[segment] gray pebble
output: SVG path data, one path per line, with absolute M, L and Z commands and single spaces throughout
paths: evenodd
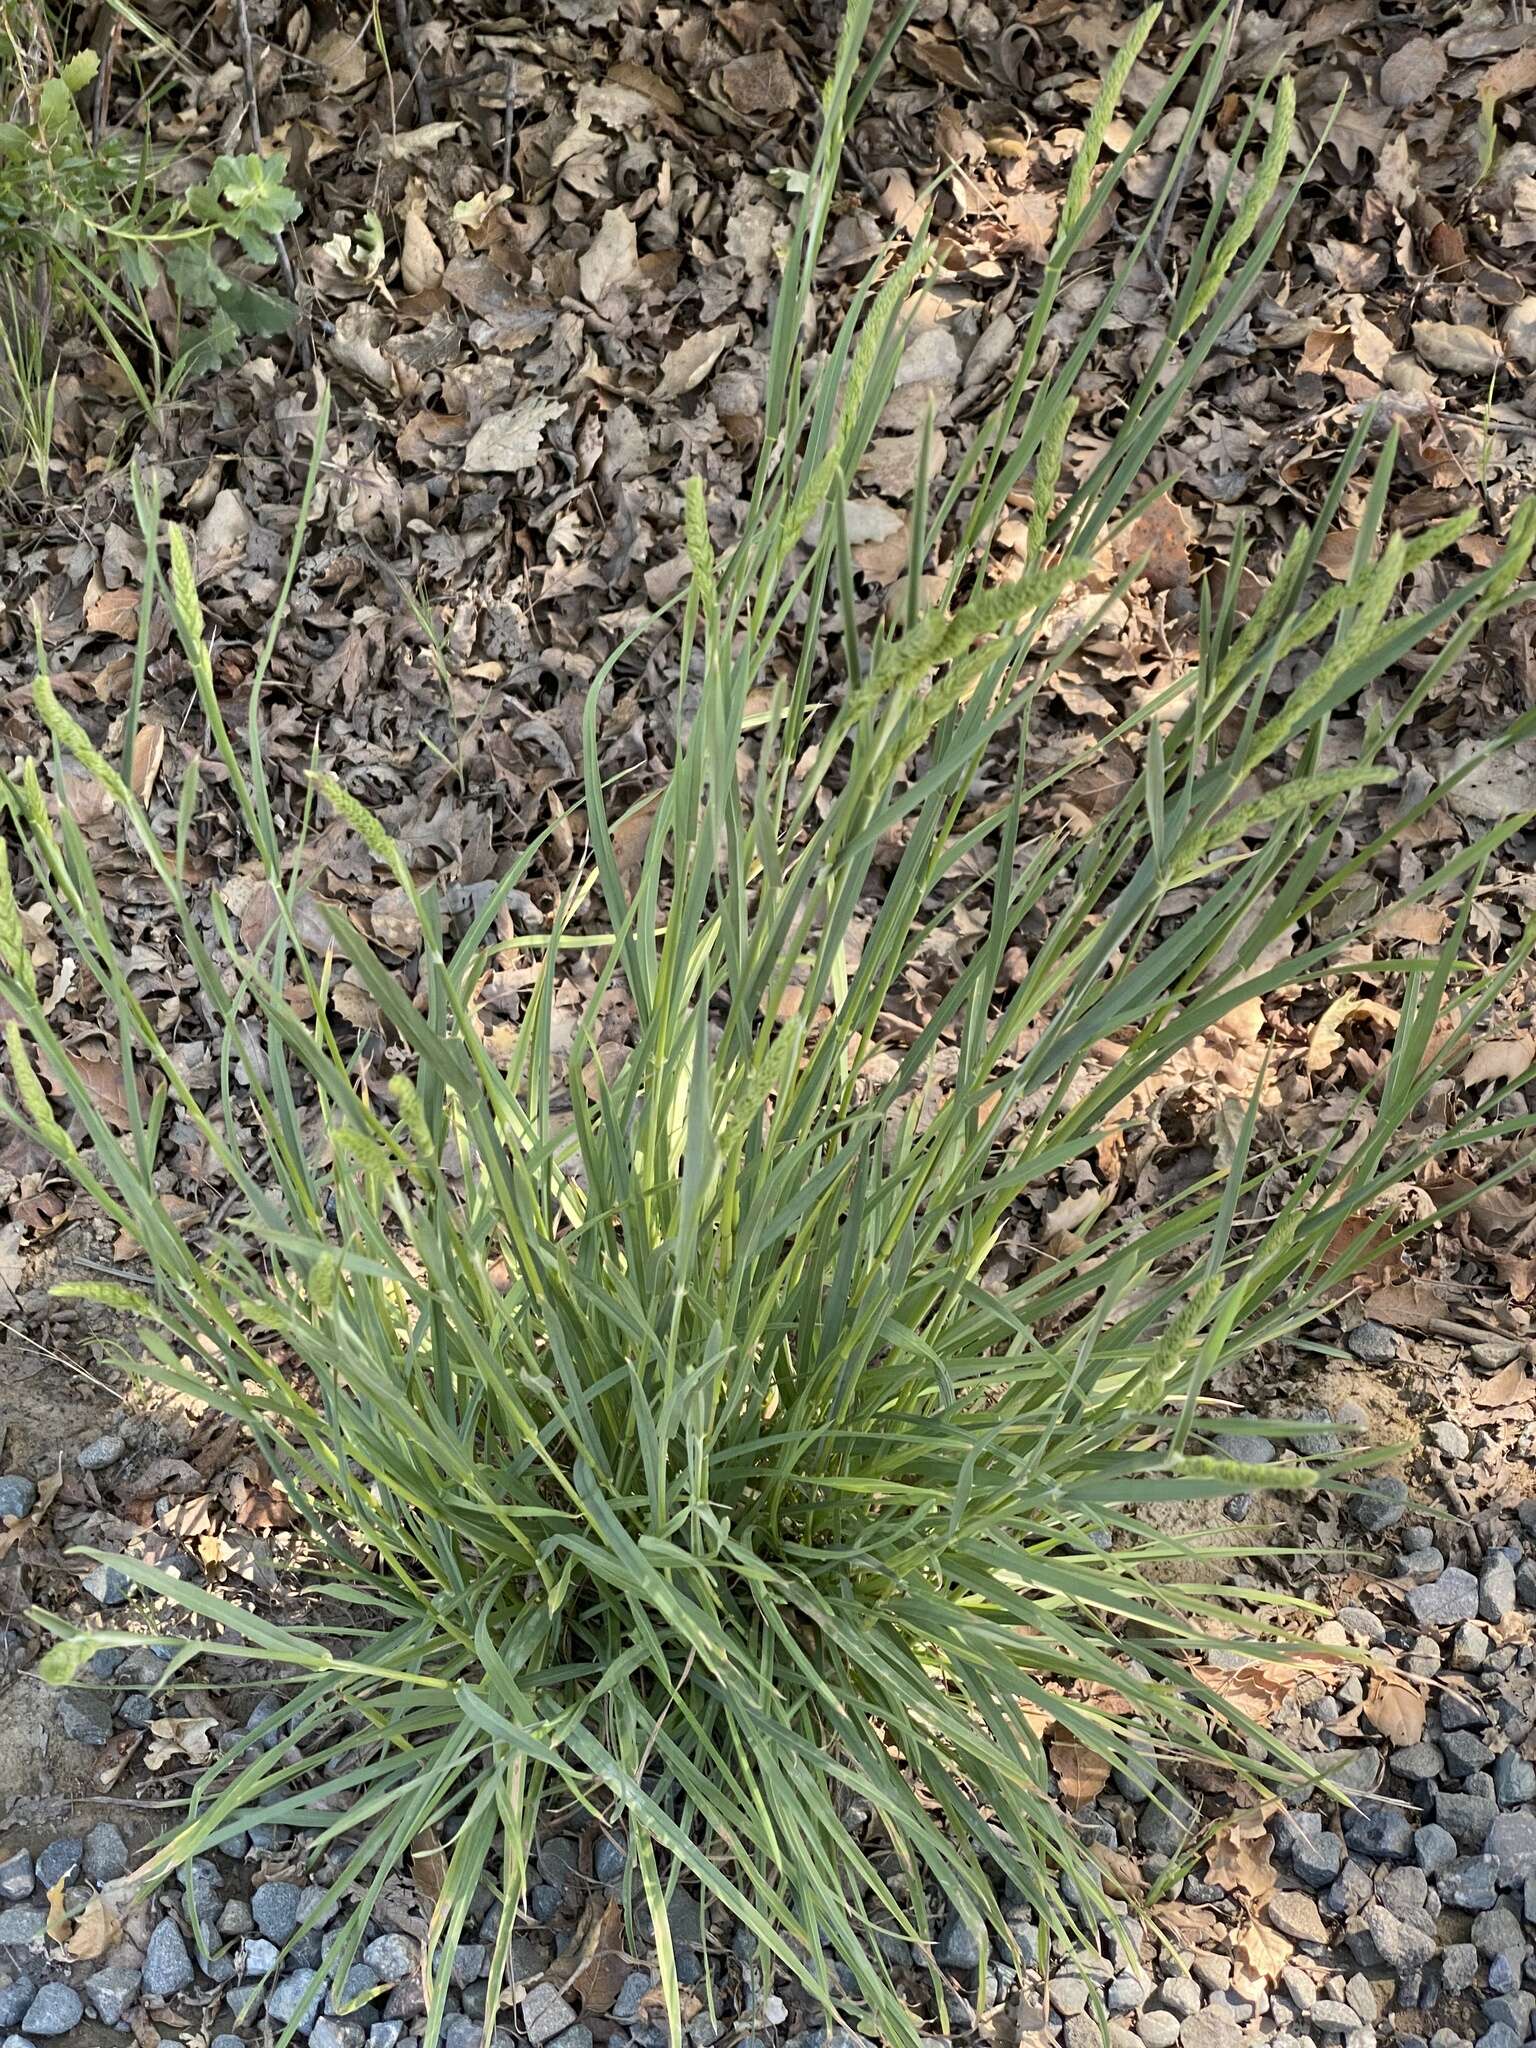
M 1351 2006 L 1337 1999 L 1325 1998 L 1315 2002 L 1307 2018 L 1311 2025 L 1329 2032 L 1353 2033 L 1360 2026 L 1360 2017 Z
M 613 1840 L 605 1834 L 598 1838 L 593 1850 L 593 1867 L 596 1880 L 604 1885 L 615 1882 L 623 1875 L 627 1858 L 627 1841 L 622 1838 Z
M 1137 2011 L 1145 2001 L 1148 1986 L 1141 1979 L 1128 1973 L 1122 1973 L 1113 1978 L 1106 1988 L 1104 1994 L 1106 2007 L 1109 2012 L 1119 2014 Z
M 146 1995 L 164 2001 L 169 2000 L 194 1981 L 194 1968 L 180 1929 L 173 1920 L 164 1919 L 156 1925 L 146 1945 L 143 1969 L 143 1987 Z
M 101 1822 L 91 1828 L 84 1839 L 81 1860 L 82 1874 L 93 1884 L 101 1886 L 125 1875 L 129 1866 L 129 1855 L 126 1842 L 120 1830 L 110 1822 Z
M 1437 1780 L 1445 1769 L 1445 1760 L 1440 1750 L 1432 1741 L 1422 1741 L 1393 1751 L 1389 1760 L 1389 1770 L 1394 1774 L 1410 1781 L 1420 1782 Z
M 1461 1693 L 1448 1691 L 1441 1695 L 1439 1707 L 1442 1730 L 1476 1730 L 1488 1726 L 1488 1716 L 1478 1701 Z
M 323 2015 L 315 2020 L 309 2035 L 310 2048 L 366 2048 L 367 2030 L 365 2025 L 356 2021 Z M 479 2022 L 450 2021 L 441 2039 L 447 2048 L 454 2025 L 468 2024 L 477 2043 L 482 2031 Z
M 41 1936 L 46 1925 L 47 1913 L 45 1908 L 28 1904 L 16 1904 L 0 1912 L 0 1946 L 28 1946 Z
M 1480 1960 L 1475 1948 L 1471 1942 L 1453 1943 L 1443 1950 L 1441 1957 L 1441 1975 L 1444 1988 L 1454 1993 L 1468 1989 L 1476 1981 Z
M 1397 1357 L 1398 1337 L 1392 1329 L 1375 1321 L 1365 1320 L 1348 1332 L 1345 1339 L 1346 1347 L 1355 1358 L 1365 1363 L 1388 1363 Z
M 1439 1947 L 1432 1921 L 1427 1926 L 1417 1925 L 1407 1917 L 1373 1901 L 1364 1908 L 1365 1927 L 1382 1962 L 1397 1972 L 1419 1968 L 1432 1959 Z
M 107 2025 L 116 2026 L 139 1997 L 141 1978 L 139 1970 L 122 1967 L 99 1970 L 85 1980 L 84 1990 L 97 2016 Z
M 1494 1762 L 1491 1773 L 1496 1797 L 1502 1807 L 1518 1806 L 1536 1798 L 1536 1767 L 1516 1750 L 1507 1748 Z
M 79 1871 L 84 1845 L 80 1838 L 61 1838 L 51 1842 L 39 1853 L 36 1863 L 36 1881 L 46 1891 L 62 1880 L 72 1879 Z
M 1175 1976 L 1166 1980 L 1160 1987 L 1156 1995 L 1158 2005 L 1181 2019 L 1187 2019 L 1199 2011 L 1202 2003 L 1200 1988 L 1189 1976 Z
M 634 2019 L 639 2012 L 641 2000 L 652 1987 L 654 1981 L 650 1972 L 643 1970 L 634 1970 L 624 1980 L 610 2010 L 610 2016 L 616 2020 L 627 2021 Z M 1171 2044 L 1149 2044 L 1149 2048 L 1171 2048 Z
M 1409 1490 L 1405 1481 L 1392 1475 L 1372 1479 L 1367 1487 L 1349 1496 L 1348 1507 L 1357 1525 L 1368 1534 L 1384 1533 L 1402 1520 L 1407 1510 Z
M 1399 1576 L 1406 1577 L 1412 1584 L 1422 1584 L 1437 1578 L 1445 1569 L 1446 1561 L 1441 1551 L 1433 1546 L 1427 1548 L 1403 1552 L 1398 1561 Z
M 78 2026 L 83 2016 L 83 2004 L 79 1995 L 69 1984 L 51 1983 L 41 1986 L 23 2018 L 22 2026 L 27 2033 L 36 2036 L 50 2037 L 69 2034 Z
M 1447 1458 L 1455 1462 L 1465 1461 L 1470 1452 L 1470 1442 L 1464 1429 L 1452 1419 L 1446 1418 L 1431 1424 L 1426 1434 L 1430 1442 Z
M 1507 1558 L 1493 1555 L 1485 1560 L 1479 1576 L 1479 1598 L 1478 1613 L 1482 1620 L 1498 1625 L 1514 1613 L 1517 1603 L 1514 1567 Z
M 126 1447 L 124 1440 L 119 1434 L 111 1433 L 96 1438 L 77 1454 L 76 1464 L 83 1471 L 96 1471 L 110 1467 L 123 1457 Z
M 12 1901 L 29 1899 L 34 1883 L 34 1867 L 31 1855 L 24 1848 L 0 1862 L 0 1898 Z
M 577 2014 L 552 1984 L 535 1984 L 522 2000 L 520 2010 L 523 2028 L 533 2048 L 543 2048 L 558 2035 L 577 2023 Z
M 1419 1626 L 1440 1628 L 1451 1627 L 1469 1620 L 1477 1614 L 1479 1597 L 1478 1581 L 1467 1571 L 1455 1566 L 1446 1569 L 1439 1578 L 1427 1584 L 1410 1588 L 1405 1595 L 1405 1602 Z
M 594 2048 L 594 2038 L 590 2029 L 579 2023 L 557 2036 L 548 2044 L 548 2048 Z M 689 2029 L 689 2040 L 697 2045 L 708 2038 L 712 2042 L 717 2036 L 712 2033 L 706 2037 L 699 2029 L 699 2021 L 695 2021 Z M 466 2043 L 466 2048 L 478 2048 L 478 2031 L 475 2042 Z M 701 2015 L 701 2019 L 708 2025 L 707 2016 Z M 846 2036 L 850 2040 L 858 2039 L 853 2036 Z
M 1174 2013 L 1154 2009 L 1140 2012 L 1135 2023 L 1135 2031 L 1145 2048 L 1173 2048 L 1179 2036 L 1180 2022 Z
M 280 1950 L 276 1944 L 261 1937 L 252 1937 L 241 1941 L 237 1954 L 237 1973 L 244 1978 L 262 1978 L 275 1970 L 280 1960 Z
M 1343 1819 L 1345 1838 L 1350 1848 L 1362 1856 L 1406 1861 L 1412 1852 L 1413 1830 L 1407 1817 L 1396 1809 L 1372 1804 L 1346 1813 Z
M 326 2013 L 334 2017 L 346 2017 L 365 2004 L 372 1993 L 380 1987 L 380 1980 L 376 1972 L 365 1963 L 354 1962 L 339 1985 L 333 1982 L 328 1991 L 325 2004 Z
M 227 2033 L 222 2033 L 212 2037 L 208 2048 L 246 2048 L 239 2036 Z
M 1472 1729 L 1459 1728 L 1443 1732 L 1439 1740 L 1449 1774 L 1452 1778 L 1461 1779 L 1487 1767 L 1493 1760 L 1493 1752 Z
M 1492 1645 L 1486 1631 L 1475 1621 L 1466 1621 L 1457 1631 L 1452 1643 L 1450 1663 L 1454 1670 L 1466 1672 L 1480 1670 L 1487 1661 Z
M 1277 1455 L 1276 1445 L 1269 1437 L 1259 1434 L 1239 1432 L 1223 1432 L 1214 1439 L 1215 1451 L 1222 1457 L 1242 1464 L 1261 1465 L 1273 1463 Z
M 100 1747 L 110 1739 L 113 1727 L 110 1709 L 106 1700 L 99 1694 L 83 1691 L 63 1690 L 56 1697 L 55 1711 L 59 1729 L 68 1739 L 93 1747 Z
M 1469 1911 L 1481 1911 L 1491 1908 L 1496 1903 L 1499 1889 L 1497 1864 L 1492 1856 L 1463 1856 L 1438 1875 L 1437 1889 L 1444 1903 Z
M 297 1929 L 303 1892 L 297 1884 L 286 1881 L 270 1881 L 258 1886 L 252 1894 L 251 1907 L 256 1925 L 267 1939 L 281 1946 L 289 1941 Z
M 1455 1861 L 1457 1852 L 1455 1840 L 1446 1829 L 1434 1822 L 1415 1830 L 1414 1836 L 1414 1859 L 1419 1868 L 1432 1877 Z
M 1059 1976 L 1053 1978 L 1048 1988 L 1048 1997 L 1051 2008 L 1062 2018 L 1074 2017 L 1086 2011 L 1089 1996 L 1088 1987 L 1079 1976 Z
M 1496 1868 L 1499 1883 L 1503 1886 L 1519 1885 L 1536 1876 L 1536 1814 L 1498 1814 L 1491 1822 L 1483 1845 L 1485 1852 Z
M 302 1968 L 281 1979 L 266 2001 L 269 2017 L 283 2027 L 297 2019 L 301 2028 L 318 2014 L 325 1988 L 314 1969 Z
M 32 1979 L 24 1975 L 19 1975 L 0 1986 L 0 2029 L 9 2029 L 18 2026 L 36 1994 L 36 1986 Z
M 1435 1794 L 1435 1819 L 1452 1834 L 1463 1849 L 1481 1848 L 1485 1837 L 1497 1814 L 1497 1802 L 1491 1795 L 1469 1791 L 1449 1792 L 1441 1790 Z M 1475 1774 L 1466 1781 L 1469 1786 L 1477 1782 Z
M 952 1912 L 946 1922 L 934 1950 L 935 1961 L 940 1969 L 960 1973 L 973 1973 L 978 1969 L 980 1958 L 979 1945 L 973 1931 L 958 1914 Z
M 133 1589 L 132 1581 L 116 1567 L 98 1564 L 81 1578 L 81 1590 L 103 1607 L 112 1607 L 124 1604 L 131 1596 Z
M 370 2026 L 368 2037 L 368 2048 L 396 2048 L 404 2029 L 403 2022 L 395 2020 L 377 2022 Z
M 368 1943 L 362 1951 L 364 1961 L 375 1973 L 381 1983 L 395 1983 L 409 1976 L 416 1968 L 417 1956 L 416 1945 L 398 1933 L 386 1933 Z
M 12 1474 L 0 1476 L 0 1520 L 21 1520 L 30 1514 L 38 1498 L 37 1489 L 32 1480 L 22 1475 Z

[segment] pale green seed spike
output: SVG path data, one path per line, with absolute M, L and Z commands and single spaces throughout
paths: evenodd
M 695 475 L 688 478 L 684 492 L 684 523 L 686 551 L 702 597 L 706 603 L 712 603 L 716 593 L 716 575 L 714 554 L 709 533 L 704 486 L 701 478 Z
M 3 842 L 0 842 L 0 964 L 34 1001 L 37 995 L 35 973 L 19 908 L 15 898 L 8 854 Z
M 85 1301 L 124 1313 L 159 1319 L 155 1305 L 144 1296 L 127 1287 L 105 1281 L 63 1282 L 49 1289 L 52 1298 Z
M 1231 227 L 1224 234 L 1210 258 L 1204 276 L 1179 331 L 1185 334 L 1201 320 L 1216 298 L 1235 259 L 1253 233 L 1279 187 L 1294 134 L 1295 114 L 1295 84 L 1288 76 L 1281 79 L 1275 101 L 1270 132 L 1260 163 Z
M 1046 569 L 1028 571 L 1017 579 L 995 585 L 977 594 L 953 617 L 940 645 L 937 660 L 946 661 L 966 653 L 975 642 L 1014 623 L 1022 616 L 1053 603 L 1067 583 L 1092 566 L 1076 556 Z
M 409 893 L 414 893 L 413 879 L 401 850 L 380 822 L 332 773 L 314 773 L 311 779 L 335 811 L 354 830 L 380 862 L 389 868 L 399 884 Z
M 328 1250 L 321 1253 L 310 1265 L 307 1282 L 307 1289 L 311 1303 L 322 1314 L 329 1315 L 334 1308 L 337 1299 L 340 1261 L 336 1251 Z
M 205 626 L 191 555 L 183 530 L 176 523 L 169 526 L 169 544 L 171 567 L 169 582 L 173 615 L 179 632 L 186 645 L 205 646 Z
M 1201 832 L 1191 858 L 1198 859 L 1213 847 L 1237 842 L 1248 830 L 1324 804 L 1339 796 L 1396 779 L 1391 769 L 1345 766 L 1286 782 L 1265 794 L 1242 805 Z
M 1411 575 L 1452 546 L 1476 526 L 1481 519 L 1481 507 L 1473 506 L 1439 521 L 1422 533 L 1406 541 L 1403 562 L 1404 577 Z
M 1055 409 L 1047 419 L 1036 459 L 1029 527 L 1028 553 L 1031 561 L 1043 550 L 1063 463 L 1066 439 L 1077 404 L 1076 398 L 1068 398 L 1064 404 Z
M 1060 234 L 1064 237 L 1075 225 L 1088 204 L 1092 178 L 1103 143 L 1114 118 L 1131 71 L 1160 13 L 1159 5 L 1148 8 L 1133 25 L 1126 40 L 1109 64 L 1085 126 L 1083 139 L 1072 167 L 1061 211 Z
M 388 1092 L 394 1102 L 401 1121 L 416 1153 L 423 1159 L 435 1157 L 435 1151 L 427 1119 L 415 1085 L 408 1076 L 402 1074 L 394 1077 L 388 1084 Z
M 46 1092 L 31 1065 L 20 1025 L 13 1019 L 5 1025 L 5 1037 L 18 1099 L 37 1135 L 56 1152 L 66 1158 L 74 1158 L 78 1151 L 59 1123 Z
M 62 751 L 71 756 L 119 804 L 131 809 L 134 801 L 130 790 L 120 774 L 92 743 L 84 730 L 59 702 L 45 669 L 40 667 L 34 679 L 33 693 L 34 703 L 43 724 Z
M 51 841 L 51 821 L 36 762 L 29 756 L 23 763 L 20 796 L 23 811 L 30 826 L 39 837 Z

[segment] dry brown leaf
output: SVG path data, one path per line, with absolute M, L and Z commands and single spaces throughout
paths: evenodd
M 1198 535 L 1183 507 L 1164 494 L 1117 538 L 1112 551 L 1116 573 L 1122 573 L 1145 558 L 1142 574 L 1152 591 L 1170 591 L 1188 588 L 1191 580 L 1189 552 Z
M 1093 1800 L 1109 1781 L 1111 1768 L 1107 1758 L 1066 1736 L 1053 1740 L 1048 1747 L 1050 1764 L 1059 1781 L 1063 1798 L 1070 1807 L 1079 1807 Z
M 675 398 L 693 389 L 703 381 L 724 351 L 736 339 L 738 328 L 736 321 L 729 321 L 720 326 L 696 332 L 666 354 L 662 364 L 662 374 L 652 394 L 654 402 Z
M 582 295 L 589 305 L 596 305 L 610 292 L 636 281 L 639 275 L 639 253 L 635 222 L 622 206 L 605 211 L 597 232 L 579 260 L 578 273 Z
M 469 473 L 513 473 L 535 466 L 542 451 L 546 428 L 566 411 L 563 401 L 534 396 L 524 399 L 509 411 L 492 415 L 477 428 L 465 450 L 463 468 Z
M 1504 354 L 1497 337 L 1484 329 L 1461 323 L 1425 320 L 1413 324 L 1414 344 L 1423 361 L 1432 367 L 1455 374 L 1481 377 L 1491 375 L 1503 366 Z
M 1493 1410 L 1527 1405 L 1536 1394 L 1536 1381 L 1531 1378 L 1521 1360 L 1515 1358 L 1488 1379 L 1474 1382 L 1468 1390 L 1467 1398 L 1470 1405 L 1478 1409 Z
M 1308 1072 L 1320 1072 L 1329 1067 L 1346 1042 L 1346 1032 L 1352 1027 L 1375 1028 L 1383 1040 L 1390 1038 L 1399 1020 L 1399 1013 L 1385 1005 L 1351 993 L 1330 1003 L 1310 1031 L 1305 1062 Z
M 1446 1305 L 1442 1293 L 1429 1282 L 1420 1278 L 1412 1278 L 1375 1289 L 1366 1299 L 1364 1305 L 1371 1319 L 1397 1330 L 1422 1330 L 1446 1314 Z
M 123 1926 L 115 1905 L 115 1895 L 120 1887 L 109 1886 L 89 1899 L 65 1945 L 70 1955 L 80 1961 L 95 1960 L 116 1946 L 122 1937 Z
M 69 1918 L 64 1905 L 64 1895 L 67 1877 L 62 1876 L 45 1889 L 48 1904 L 45 1931 L 49 1940 L 61 1946 L 67 1944 L 70 1930 Z
M 1294 1945 L 1276 1929 L 1251 1920 L 1233 1941 L 1234 1985 L 1241 1996 L 1250 1998 L 1259 1989 L 1273 1984 L 1294 1953 Z
M 1216 1835 L 1207 1849 L 1207 1880 L 1258 1905 L 1275 1889 L 1277 1878 L 1272 1866 L 1268 1820 L 1277 1805 L 1276 1801 L 1236 1814 Z
M 220 1725 L 216 1716 L 170 1716 L 150 1721 L 144 1761 L 147 1769 L 154 1771 L 185 1760 L 199 1766 L 208 1764 L 212 1755 L 211 1737 Z
M 1478 98 L 1496 101 L 1529 91 L 1536 83 L 1536 43 L 1526 43 L 1493 62 L 1477 83 Z
M 135 735 L 131 758 L 130 783 L 134 793 L 143 804 L 148 802 L 163 757 L 166 737 L 163 725 L 152 723 L 141 727 Z
M 1460 1076 L 1464 1086 L 1475 1087 L 1489 1081 L 1504 1082 L 1513 1081 L 1528 1071 L 1536 1061 L 1536 1037 L 1523 1033 L 1516 1037 L 1486 1042 L 1474 1048 Z
M 1377 1673 L 1372 1678 L 1362 1709 L 1365 1719 L 1395 1747 L 1412 1746 L 1421 1740 L 1426 1723 L 1427 1705 L 1422 1687 L 1411 1685 L 1391 1673 Z
M 140 592 L 136 589 L 126 586 L 117 589 L 101 591 L 86 604 L 85 623 L 90 630 L 128 641 L 133 640 L 137 635 Z
M 419 1835 L 412 1844 L 411 1855 L 412 1874 L 418 1891 L 427 1902 L 434 1905 L 440 1896 L 446 1879 L 447 1863 L 440 1837 L 434 1828 L 428 1828 Z
M 1432 95 L 1447 73 L 1448 59 L 1441 45 L 1428 35 L 1418 35 L 1400 46 L 1382 65 L 1379 79 L 1380 95 L 1387 106 L 1399 110 L 1417 105 Z

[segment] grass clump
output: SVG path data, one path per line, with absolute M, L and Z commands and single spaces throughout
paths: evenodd
M 93 49 L 59 61 L 45 17 L 24 5 L 0 11 L 0 427 L 11 456 L 29 463 L 46 493 L 59 338 L 80 331 L 92 333 L 145 413 L 234 354 L 243 336 L 285 334 L 296 315 L 292 302 L 246 273 L 275 265 L 278 238 L 300 211 L 280 157 L 220 155 L 201 180 L 176 193 L 166 189 L 147 138 L 88 128 L 80 110 L 101 69 Z
M 247 947 L 218 899 L 178 880 L 197 791 L 188 778 L 173 847 L 40 678 L 37 703 L 58 752 L 105 786 L 164 888 L 223 1046 L 216 1100 L 189 1086 L 117 947 L 79 828 L 33 769 L 2 793 L 33 887 L 121 1024 L 128 1132 L 111 1130 L 39 1001 L 10 884 L 0 894 L 0 989 L 13 1012 L 11 1113 L 145 1249 L 145 1286 L 78 1286 L 139 1318 L 142 1371 L 243 1421 L 286 1482 L 325 1560 L 328 1626 L 294 1627 L 117 1559 L 222 1633 L 214 1655 L 287 1674 L 281 1744 L 255 1730 L 224 1752 L 156 1864 L 164 1871 L 260 1818 L 315 1829 L 345 1904 L 328 1967 L 344 1974 L 390 1871 L 429 1832 L 447 1855 L 431 1933 L 429 2033 L 444 2017 L 450 1955 L 486 1870 L 516 1905 L 542 1811 L 573 1806 L 626 1833 L 626 1901 L 652 1927 L 674 2032 L 681 2000 L 667 1905 L 680 1884 L 723 1906 L 761 1955 L 891 2041 L 917 2032 L 875 1930 L 929 1953 L 951 1906 L 986 1945 L 1118 1914 L 1108 1876 L 1051 1799 L 1047 1725 L 1113 1763 L 1225 1756 L 1262 1778 L 1289 1766 L 1201 1674 L 1211 1644 L 1265 1641 L 1240 1587 L 1195 1582 L 1189 1545 L 1152 1535 L 1138 1513 L 1154 1501 L 1215 1501 L 1260 1476 L 1207 1450 L 1201 1394 L 1213 1372 L 1301 1324 L 1392 1230 L 1391 1189 L 1434 1153 L 1524 1128 L 1493 1103 L 1459 1124 L 1419 1119 L 1520 961 L 1448 1007 L 1466 913 L 1442 953 L 1383 965 L 1403 980 L 1394 1054 L 1342 1146 L 1261 1174 L 1250 1102 L 1229 1172 L 1134 1223 L 1085 1226 L 1086 1251 L 1000 1284 L 990 1261 L 1020 1197 L 1092 1150 L 1128 1096 L 1239 1002 L 1327 975 L 1347 942 L 1311 936 L 1381 846 L 1344 838 L 1339 819 L 1408 720 L 1502 608 L 1516 601 L 1534 529 L 1522 514 L 1500 562 L 1409 619 L 1398 595 L 1466 525 L 1380 541 L 1390 443 L 1350 581 L 1310 595 L 1344 478 L 1244 620 L 1241 550 L 1204 604 L 1197 670 L 1101 743 L 1146 729 L 1135 785 L 1087 840 L 1032 825 L 1060 771 L 1031 769 L 1030 708 L 1094 624 L 1058 643 L 1051 622 L 1131 516 L 1149 452 L 1274 247 L 1290 133 L 1285 87 L 1250 122 L 1260 166 L 1240 205 L 1214 207 L 1153 360 L 1094 466 L 1063 485 L 1064 420 L 1118 283 L 1065 361 L 1047 370 L 1047 327 L 1069 260 L 1187 76 L 1192 52 L 1107 166 L 1097 164 L 1144 19 L 1095 106 L 1007 399 L 941 497 L 919 484 L 906 606 L 863 638 L 842 506 L 893 385 L 926 250 L 870 275 L 819 360 L 802 353 L 839 156 L 860 97 L 864 8 L 852 8 L 785 270 L 767 369 L 764 454 L 741 538 L 718 554 L 701 484 L 688 489 L 676 760 L 637 862 L 624 857 L 597 761 L 598 678 L 584 751 L 591 869 L 548 931 L 510 942 L 538 969 L 512 1046 L 487 1044 L 478 998 L 525 850 L 490 903 L 456 927 L 377 818 L 333 778 L 315 785 L 409 899 L 420 943 L 403 973 L 338 914 L 324 960 L 299 938 L 303 840 L 277 828 L 253 711 L 243 749 L 223 722 L 187 547 L 173 529 L 163 589 L 212 739 L 273 890 L 270 929 Z M 174 1118 L 229 1190 L 218 1221 L 190 1234 L 159 1198 L 159 1141 Z M 1329 719 L 1417 648 L 1418 680 L 1346 769 L 1324 764 Z M 560 962 L 587 946 L 595 982 L 564 1090 L 552 1079 Z M 1032 554 L 1015 582 L 989 581 L 987 541 L 1025 480 L 1033 481 Z M 327 996 L 346 962 L 385 1020 L 368 1058 L 345 1042 Z M 955 968 L 927 1013 L 890 1032 L 913 963 L 946 934 Z M 45 1674 L 64 1682 L 103 1640 L 56 1623 Z M 1006 744 L 1020 764 L 1006 801 L 976 804 L 977 771 Z M 1410 896 L 1475 876 L 1500 836 L 1490 832 Z M 623 1061 L 599 1058 L 595 1022 L 606 1000 L 630 1018 Z M 1302 678 L 1271 717 L 1260 708 L 1281 662 Z M 1211 70 L 1177 150 L 1193 150 L 1216 86 Z M 924 607 L 922 571 L 950 561 L 945 601 Z M 493 1987 L 506 1971 L 513 1913 L 493 1948 Z

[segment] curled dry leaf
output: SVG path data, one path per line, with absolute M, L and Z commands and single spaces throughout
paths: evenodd
M 1423 361 L 1436 369 L 1467 376 L 1488 376 L 1498 371 L 1504 364 L 1504 355 L 1497 338 L 1486 330 L 1462 323 L 1426 320 L 1413 323 L 1414 345 Z
M 1522 1033 L 1516 1037 L 1486 1042 L 1476 1047 L 1468 1058 L 1461 1077 L 1464 1087 L 1475 1087 L 1488 1082 L 1511 1082 L 1528 1071 L 1536 1061 L 1536 1037 Z
M 1213 1840 L 1207 1850 L 1208 1881 L 1258 1904 L 1276 1888 L 1277 1880 L 1272 1864 L 1268 1821 L 1279 1802 L 1270 1802 L 1260 1807 L 1245 1810 L 1233 1816 Z
M 1058 1779 L 1063 1799 L 1072 1807 L 1079 1807 L 1093 1800 L 1109 1781 L 1112 1770 L 1107 1759 L 1069 1737 L 1063 1736 L 1052 1741 L 1048 1748 L 1051 1767 Z
M 1395 1747 L 1411 1746 L 1421 1740 L 1426 1723 L 1427 1705 L 1422 1688 L 1411 1685 L 1393 1674 L 1380 1672 L 1373 1676 L 1363 1706 L 1364 1718 Z

